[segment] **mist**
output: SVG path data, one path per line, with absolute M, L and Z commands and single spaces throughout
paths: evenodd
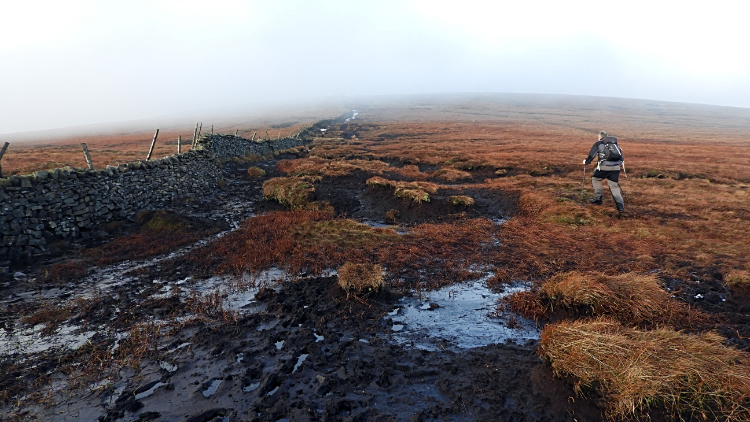
M 165 1 L 94 2 L 77 0 L 61 6 L 53 2 L 33 2 L 10 6 L 14 21 L 0 31 L 0 134 L 5 138 L 25 132 L 129 122 L 178 124 L 212 116 L 262 113 L 267 110 L 305 105 L 341 103 L 358 96 L 477 92 L 560 94 L 631 98 L 750 107 L 750 60 L 735 54 L 750 34 L 738 20 L 743 2 L 718 2 L 708 10 L 683 5 L 674 13 L 667 4 L 649 8 L 647 3 L 635 2 L 626 10 L 575 1 L 562 8 L 555 3 L 531 2 L 528 6 L 472 1 L 459 3 L 387 1 L 362 5 L 351 2 L 328 1 L 320 2 L 284 1 L 272 3 L 224 0 L 210 3 Z

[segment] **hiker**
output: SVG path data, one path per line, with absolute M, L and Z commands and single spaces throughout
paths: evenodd
M 606 179 L 617 208 L 621 215 L 624 211 L 624 203 L 619 184 L 620 165 L 623 164 L 623 158 L 622 151 L 617 144 L 617 139 L 613 137 L 609 137 L 605 131 L 601 131 L 598 136 L 599 140 L 592 147 L 587 158 L 583 162 L 584 166 L 590 163 L 596 157 L 598 161 L 596 169 L 593 174 L 591 179 L 594 190 L 594 198 L 589 200 L 590 204 L 601 205 L 602 203 L 603 186 L 601 182 Z

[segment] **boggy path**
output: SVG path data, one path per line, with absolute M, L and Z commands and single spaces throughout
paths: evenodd
M 66 383 L 65 376 L 54 374 L 50 385 L 57 386 L 47 399 L 19 409 L 9 402 L 0 409 L 1 420 L 193 421 L 416 421 L 439 420 L 462 421 L 601 421 L 601 412 L 590 401 L 577 398 L 567 383 L 553 378 L 549 369 L 537 356 L 535 342 L 494 344 L 470 349 L 457 349 L 447 340 L 436 341 L 442 350 L 426 351 L 393 340 L 389 316 L 406 292 L 385 291 L 357 299 L 346 298 L 333 277 L 304 278 L 261 289 L 234 319 L 186 325 L 158 345 L 158 352 L 143 360 L 137 368 L 122 367 L 109 380 L 77 390 L 58 388 Z M 261 199 L 260 181 L 240 177 L 243 168 L 229 165 L 225 169 L 229 183 L 227 190 L 203 201 L 176 207 L 176 211 L 204 218 L 231 218 L 280 208 Z M 155 274 L 168 284 L 189 275 L 190 265 L 172 267 L 169 274 L 159 268 L 158 260 L 144 266 L 136 278 L 121 287 L 105 302 L 108 307 L 136 306 L 147 295 L 160 295 L 152 280 Z M 352 206 L 344 212 L 368 215 L 354 199 L 362 196 L 362 181 L 348 185 L 334 180 L 319 189 L 320 194 Z M 163 301 L 143 311 L 156 317 L 165 314 Z M 226 205 L 229 200 L 243 202 L 228 212 Z M 272 177 L 274 161 L 262 164 Z M 108 324 L 103 315 L 90 324 Z M 488 206 L 493 214 L 499 212 L 496 206 Z M 15 284 L 14 292 L 23 287 Z
M 542 421 L 599 420 L 599 411 L 583 401 L 575 402 L 572 391 L 561 382 L 552 380 L 550 372 L 538 358 L 532 345 L 499 344 L 464 350 L 425 351 L 397 345 L 389 339 L 389 327 L 385 319 L 399 297 L 385 291 L 367 298 L 363 302 L 347 300 L 336 284 L 335 276 L 285 283 L 280 290 L 262 289 L 256 296 L 264 310 L 217 329 L 204 329 L 195 334 L 196 341 L 171 360 L 168 369 L 152 364 L 141 372 L 149 373 L 137 391 L 125 391 L 117 398 L 103 420 L 131 420 L 148 415 L 156 420 L 212 421 L 217 420 L 278 421 L 412 421 L 435 420 L 470 421 Z M 138 395 L 156 385 L 160 385 L 151 395 L 138 399 Z

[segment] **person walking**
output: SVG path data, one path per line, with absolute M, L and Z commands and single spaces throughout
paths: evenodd
M 592 147 L 587 158 L 583 162 L 584 166 L 592 162 L 595 157 L 599 161 L 591 179 L 594 190 L 594 197 L 588 201 L 595 205 L 602 205 L 603 186 L 601 182 L 606 179 L 611 193 L 618 211 L 621 216 L 624 212 L 624 203 L 619 184 L 620 165 L 624 163 L 622 151 L 617 144 L 617 139 L 613 137 L 608 136 L 607 132 L 602 131 L 598 134 L 599 139 Z

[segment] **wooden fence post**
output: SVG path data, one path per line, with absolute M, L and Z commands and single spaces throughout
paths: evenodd
M 202 130 L 202 123 L 200 123 L 200 126 L 198 132 L 198 138 L 200 137 Z M 196 138 L 196 142 L 197 144 L 197 140 Z
M 146 161 L 150 160 L 152 155 L 155 144 L 159 131 L 159 129 L 157 129 L 154 136 L 147 156 Z
M 215 126 L 211 125 L 211 133 L 213 136 L 214 132 L 214 127 Z
M 9 146 L 9 142 L 5 142 L 5 144 L 4 145 L 0 151 L 0 161 L 1 161 Z M 2 167 L 0 163 L 0 178 L 2 178 L 3 177 L 2 172 Z
M 180 152 L 181 154 L 181 135 L 178 135 L 177 148 L 178 155 Z
M 265 139 L 269 140 L 271 139 L 269 134 L 268 133 L 267 129 L 266 132 L 267 138 Z
M 86 143 L 82 143 L 81 145 L 85 156 L 86 161 L 90 170 L 95 170 L 88 148 Z
M 253 134 L 251 141 L 254 141 L 255 137 L 256 137 L 257 131 Z
M 238 135 L 238 129 L 236 129 L 235 133 L 235 137 L 239 136 Z
M 198 132 L 198 123 L 196 123 L 195 130 L 194 129 L 194 134 L 191 146 L 192 149 L 193 147 L 194 149 L 197 138 Z

